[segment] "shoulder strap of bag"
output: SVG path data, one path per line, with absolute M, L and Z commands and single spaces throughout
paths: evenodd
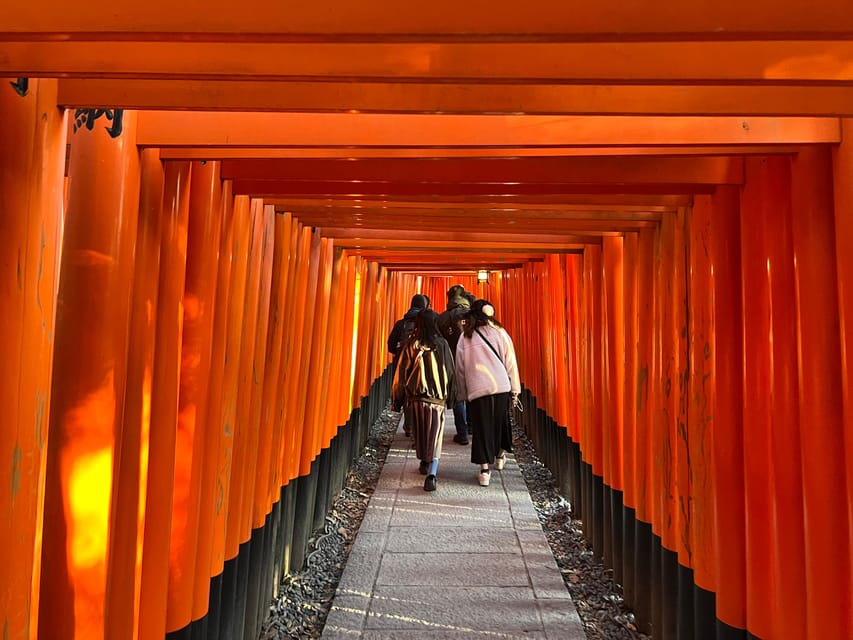
M 502 363 L 503 365 L 503 360 L 498 352 L 486 337 L 481 333 L 479 329 L 475 328 L 476 333 L 477 333 Z

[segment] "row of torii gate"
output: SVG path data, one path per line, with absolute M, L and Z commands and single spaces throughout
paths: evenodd
M 492 271 L 491 294 L 521 346 L 525 387 L 579 450 L 584 465 L 690 574 L 693 588 L 713 596 L 713 627 L 690 627 L 695 636 L 832 639 L 853 636 L 853 408 L 850 376 L 853 351 L 853 13 L 849 0 L 645 3 L 565 1 L 396 3 L 331 0 L 284 6 L 271 0 L 71 4 L 34 0 L 0 6 L 0 179 L 0 404 L 10 417 L 0 433 L 0 622 L 4 638 L 156 638 L 186 630 L 208 613 L 207 585 L 267 514 L 281 487 L 314 473 L 311 463 L 385 370 L 382 339 L 415 287 L 428 291 L 437 305 L 449 282 L 471 282 L 476 269 Z M 142 478 L 149 450 L 121 448 L 131 409 L 140 420 L 136 434 L 177 420 L 182 359 L 193 353 L 181 334 L 203 296 L 225 306 L 209 316 L 211 345 L 216 313 L 235 326 L 255 309 L 324 304 L 334 351 L 352 359 L 325 361 L 318 346 L 290 365 L 274 364 L 297 395 L 338 367 L 336 401 L 287 463 L 285 432 L 269 430 L 282 466 L 268 460 L 268 483 L 240 502 L 239 526 L 222 518 L 210 543 L 222 556 L 175 584 L 175 539 L 138 536 L 117 552 L 119 522 L 135 521 L 153 495 L 176 500 L 182 458 L 180 435 L 163 449 L 179 462 L 174 473 Z M 243 225 L 228 242 L 231 257 L 263 244 L 271 249 L 242 263 L 243 303 L 218 300 L 210 271 L 228 271 L 210 225 L 227 211 Z M 298 281 L 245 295 L 289 260 Z M 302 315 L 289 328 L 294 345 L 317 329 Z M 90 477 L 79 485 L 64 467 L 86 458 Z M 173 389 L 173 405 L 151 396 L 152 379 Z M 684 637 L 677 622 L 656 627 L 655 637 Z M 126 454 L 137 461 L 136 479 L 128 484 Z M 90 436 L 103 446 L 77 449 Z M 251 480 L 249 455 L 240 482 Z M 307 363 L 329 366 L 318 375 Z

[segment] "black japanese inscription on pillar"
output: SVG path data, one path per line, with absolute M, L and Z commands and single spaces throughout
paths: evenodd
M 17 78 L 16 82 L 11 82 L 10 84 L 18 95 L 22 97 L 26 96 L 28 92 L 28 78 Z
M 74 119 L 73 132 L 76 133 L 79 129 L 84 127 L 88 130 L 93 131 L 95 120 L 103 116 L 108 120 L 112 122 L 112 126 L 104 128 L 111 137 L 116 139 L 121 135 L 122 131 L 123 110 L 119 109 L 114 110 L 106 109 L 77 109 L 74 114 Z

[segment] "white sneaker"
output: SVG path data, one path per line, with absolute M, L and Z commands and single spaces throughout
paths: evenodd
M 503 470 L 505 465 L 506 459 L 506 455 L 504 454 L 500 456 L 496 456 L 495 463 L 496 469 L 499 470 Z
M 490 478 L 490 474 L 489 470 L 481 470 L 478 476 L 480 486 L 485 486 L 483 487 L 489 486 Z

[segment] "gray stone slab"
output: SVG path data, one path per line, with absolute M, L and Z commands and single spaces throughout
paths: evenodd
M 541 553 L 545 554 L 553 559 L 553 554 L 541 526 L 538 531 L 531 531 L 525 530 L 516 532 L 523 553 L 527 554 L 536 554 Z M 556 561 L 554 563 L 556 569 Z
M 547 640 L 548 636 L 541 632 L 528 632 L 522 634 L 518 632 L 504 632 L 483 630 L 471 631 L 454 631 L 445 629 L 433 631 L 419 630 L 366 630 L 360 637 L 364 640 L 516 640 L 520 638 L 527 640 Z
M 523 587 L 397 587 L 378 587 L 371 601 L 369 616 L 365 622 L 365 629 L 410 629 L 431 630 L 437 627 L 457 632 L 464 631 L 492 630 L 524 632 L 529 631 L 544 631 L 538 609 L 530 604 L 530 590 Z
M 503 471 L 492 470 L 490 487 L 480 487 L 477 480 L 478 467 L 470 462 L 471 447 L 453 444 L 454 427 L 448 418 L 436 492 L 423 492 L 423 480 L 411 442 L 399 429 L 348 560 L 323 635 L 324 639 L 406 640 L 507 639 L 511 638 L 585 640 L 580 620 L 554 560 L 516 460 L 510 455 Z
M 516 534 L 512 529 L 491 527 L 483 528 L 431 527 L 394 527 L 389 530 L 386 552 L 404 552 L 417 553 L 421 552 L 450 553 L 472 553 L 485 552 L 490 553 L 521 552 Z
M 376 586 L 387 585 L 490 586 L 529 586 L 529 582 L 526 567 L 520 554 L 506 553 L 485 553 L 467 554 L 445 553 L 387 553 L 383 555 Z
M 548 640 L 586 640 L 587 636 L 583 630 L 583 626 L 574 604 L 571 600 L 538 600 L 537 605 L 539 609 Z
M 513 523 L 507 508 L 491 507 L 485 504 L 480 505 L 476 508 L 454 506 L 442 500 L 437 496 L 418 500 L 410 499 L 400 496 L 397 501 L 389 525 L 395 527 L 428 527 L 432 526 L 445 527 L 487 528 L 496 527 L 511 528 Z
M 380 491 L 399 488 L 403 480 L 406 465 L 402 463 L 390 463 L 386 462 L 374 491 Z
M 322 634 L 322 638 L 356 638 L 360 636 L 364 628 L 370 604 L 370 596 L 342 595 L 339 590 L 333 601 Z
M 373 588 L 380 568 L 385 537 L 386 533 L 359 532 L 352 550 L 349 555 L 340 579 L 337 591 L 339 593 L 348 590 L 355 594 L 371 593 Z
M 373 493 L 359 529 L 359 535 L 363 532 L 382 532 L 386 531 L 391 521 L 393 506 L 396 499 L 396 494 L 391 492 L 382 492 L 378 493 Z

